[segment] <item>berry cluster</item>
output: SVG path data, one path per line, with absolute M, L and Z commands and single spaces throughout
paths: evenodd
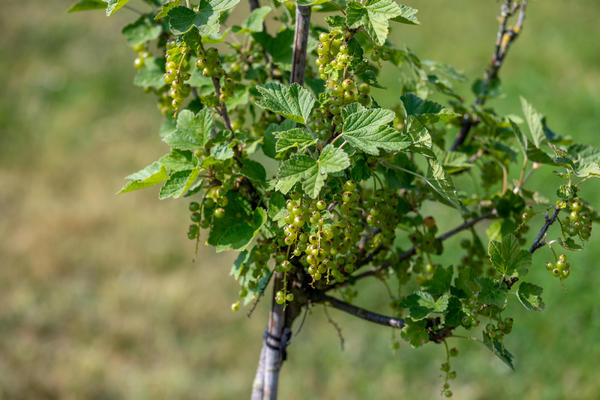
M 136 69 L 140 69 L 144 67 L 147 59 L 151 56 L 150 54 L 147 50 L 145 45 L 141 44 L 134 46 L 133 49 L 137 54 L 137 56 L 134 61 L 134 66 Z
M 394 230 L 400 220 L 393 205 L 399 201 L 394 192 L 380 192 L 374 193 L 359 189 L 354 181 L 350 180 L 343 184 L 343 192 L 333 198 L 329 204 L 323 200 L 309 200 L 294 193 L 286 205 L 287 211 L 284 217 L 285 224 L 283 228 L 285 235 L 280 246 L 288 249 L 289 256 L 297 257 L 306 267 L 313 281 L 319 281 L 326 275 L 328 283 L 331 278 L 338 282 L 343 282 L 347 276 L 355 270 L 357 264 L 367 251 L 391 245 L 394 238 Z M 276 271 L 287 272 L 293 267 L 285 256 L 277 261 Z
M 565 254 L 561 254 L 558 258 L 555 259 L 555 262 L 546 262 L 546 269 L 551 272 L 553 276 L 558 278 L 562 280 L 566 279 L 570 274 L 570 263 L 567 262 L 567 258 Z
M 465 314 L 462 318 L 461 323 L 466 329 L 470 329 L 472 327 L 478 327 L 480 324 L 480 314 L 485 307 L 479 301 L 474 298 L 478 294 L 475 292 L 472 297 L 463 300 L 463 310 Z
M 389 48 L 385 47 L 378 47 L 380 48 L 375 48 L 372 52 L 370 56 L 372 61 L 377 62 L 380 60 L 387 61 L 391 59 L 391 51 Z
M 197 68 L 201 70 L 204 77 L 212 78 L 220 81 L 221 78 L 225 78 L 222 86 L 220 86 L 218 96 L 218 101 L 224 103 L 229 97 L 233 96 L 236 86 L 235 82 L 232 78 L 227 76 L 217 49 L 215 48 L 209 48 L 206 51 L 202 50 L 199 51 L 199 57 L 195 64 Z
M 175 111 L 180 108 L 184 100 L 191 93 L 191 86 L 185 82 L 190 78 L 188 57 L 189 55 L 189 49 L 186 47 L 181 47 L 172 40 L 167 43 L 166 59 L 164 79 L 165 83 L 170 86 L 167 94 L 171 101 L 171 106 Z
M 368 84 L 362 84 L 357 88 L 354 80 L 349 77 L 348 71 L 352 57 L 348 52 L 347 40 L 350 38 L 351 34 L 338 29 L 328 33 L 322 32 L 319 36 L 320 43 L 317 49 L 318 56 L 316 62 L 321 79 L 326 80 L 326 87 L 331 91 L 331 104 L 329 110 L 333 115 L 339 114 L 341 106 L 357 101 L 364 105 L 369 105 L 371 100 L 369 94 L 370 88 Z
M 204 77 L 215 78 L 219 79 L 225 75 L 225 72 L 222 65 L 218 52 L 217 48 L 210 48 L 206 51 L 200 50 L 195 66 L 201 70 Z
M 337 29 L 329 33 L 321 32 L 319 36 L 320 43 L 317 49 L 318 59 L 317 57 L 316 63 L 321 79 L 326 80 L 328 79 L 328 74 L 327 67 L 330 67 L 334 71 L 343 71 L 348 65 L 352 58 L 348 53 L 348 48 L 345 42 L 345 35 L 341 30 Z
M 191 213 L 190 219 L 192 223 L 189 227 L 187 235 L 189 240 L 194 240 L 199 238 L 200 229 L 200 225 L 202 222 L 202 217 L 200 207 L 201 209 L 200 203 L 194 201 L 189 204 L 188 208 Z
M 495 339 L 501 342 L 505 335 L 509 334 L 512 330 L 514 322 L 513 318 L 510 317 L 503 320 L 502 319 L 498 319 L 495 324 L 492 322 L 488 323 L 485 328 L 485 332 L 490 338 Z
M 570 199 L 567 203 L 569 214 L 567 219 L 561 222 L 563 233 L 571 237 L 577 236 L 583 240 L 589 240 L 592 229 L 592 211 L 580 198 L 576 197 L 577 198 Z
M 450 385 L 449 381 L 456 379 L 457 374 L 455 370 L 451 370 L 451 365 L 450 361 L 451 357 L 455 357 L 458 356 L 458 350 L 455 346 L 449 350 L 446 344 L 447 355 L 446 353 L 446 361 L 441 364 L 440 369 L 444 374 L 444 383 L 441 390 L 442 395 L 448 398 L 452 397 L 454 395 L 450 389 Z

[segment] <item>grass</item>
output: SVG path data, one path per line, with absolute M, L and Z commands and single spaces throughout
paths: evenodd
M 268 305 L 261 303 L 251 319 L 228 310 L 236 295 L 235 283 L 227 276 L 232 254 L 217 254 L 203 247 L 195 263 L 193 245 L 184 238 L 188 215 L 182 202 L 158 202 L 155 189 L 119 197 L 114 195 L 127 175 L 167 152 L 157 136 L 160 117 L 151 99 L 131 85 L 133 54 L 118 33 L 131 16 L 126 9 L 109 19 L 98 13 L 67 15 L 64 1 L 28 2 L 5 0 L 0 18 L 3 34 L 0 38 L 0 84 L 4 91 L 0 100 L 0 228 L 0 374 L 0 399 L 231 399 L 248 398 Z M 589 251 L 571 256 L 575 268 L 563 288 L 539 266 L 530 278 L 549 287 L 545 295 L 547 310 L 543 313 L 526 312 L 514 305 L 517 323 L 506 344 L 517 356 L 517 372 L 510 372 L 477 343 L 455 340 L 462 354 L 454 365 L 459 375 L 452 388 L 459 399 L 597 399 L 600 393 L 598 374 L 600 315 L 595 306 L 599 299 L 595 283 L 600 277 L 596 264 L 600 254 L 595 237 Z M 594 145 L 599 128 L 600 80 L 599 3 L 591 0 L 572 1 L 531 1 L 525 30 L 511 51 L 502 74 L 506 96 L 493 104 L 503 111 L 520 114 L 518 95 L 522 95 L 548 116 L 551 126 L 558 132 Z M 343 399 L 437 398 L 441 383 L 438 370 L 444 351 L 434 344 L 414 351 L 404 345 L 395 353 L 391 348 L 391 332 L 330 311 L 343 330 L 346 348 L 342 353 L 334 328 L 329 325 L 321 307 L 313 309 L 293 343 L 281 379 L 281 396 L 287 399 Z M 475 0 L 450 3 L 441 0 L 413 1 L 408 3 L 420 9 L 421 27 L 395 27 L 392 37 L 414 49 L 421 57 L 450 63 L 473 79 L 479 77 L 491 54 L 498 2 Z M 387 300 L 379 283 L 370 282 L 358 302 L 370 308 L 384 307 Z M 585 195 L 600 207 L 599 187 L 592 182 L 585 187 Z M 390 74 L 384 81 L 393 89 L 396 77 Z M 540 265 L 549 254 L 536 254 L 535 262 Z M 542 178 L 539 188 L 549 194 Z

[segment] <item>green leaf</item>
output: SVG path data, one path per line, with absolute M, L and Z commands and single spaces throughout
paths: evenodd
M 211 8 L 209 3 L 203 0 L 202 2 L 203 8 L 197 13 L 186 7 L 181 6 L 171 9 L 168 14 L 171 31 L 175 34 L 182 34 L 190 30 L 192 26 L 203 27 L 210 23 L 217 26 L 216 30 L 218 31 L 218 21 L 212 8 Z M 214 32 L 214 28 L 210 30 Z
M 184 151 L 173 149 L 170 154 L 168 154 L 160 158 L 159 161 L 161 164 L 171 171 L 176 171 L 189 170 L 195 168 L 197 165 L 197 160 L 194 155 L 191 151 Z
M 539 163 L 543 164 L 556 166 L 557 164 L 555 160 L 543 150 L 537 147 L 530 142 L 528 142 L 527 148 L 526 153 L 527 151 L 527 156 L 530 161 Z
M 438 103 L 428 100 L 424 100 L 412 93 L 401 96 L 401 99 L 408 116 L 416 117 L 423 124 L 430 124 L 442 121 L 445 122 L 450 122 L 456 119 L 460 118 L 460 114 L 451 112 Z
M 169 10 L 168 14 L 170 27 L 173 33 L 178 34 L 182 34 L 190 30 L 194 26 L 198 28 L 198 32 L 203 36 L 214 36 L 218 34 L 220 26 L 219 19 L 222 13 L 231 9 L 240 1 L 238 0 L 201 0 L 198 6 L 197 13 L 186 7 L 176 7 Z
M 447 204 L 455 208 L 465 210 L 465 208 L 459 200 L 456 191 L 455 186 L 442 165 L 435 158 L 427 158 L 428 167 L 427 176 L 423 177 L 425 181 L 434 191 L 434 193 L 440 196 L 441 200 Z
M 162 88 L 165 84 L 163 76 L 164 74 L 164 60 L 150 57 L 145 60 L 144 67 L 137 71 L 134 81 L 134 85 L 144 88 L 153 88 L 158 89 Z
M 423 284 L 423 288 L 429 293 L 434 296 L 440 296 L 449 291 L 451 284 L 454 270 L 452 266 L 446 268 L 442 267 L 436 267 L 432 278 Z
M 228 11 L 232 9 L 238 4 L 240 0 L 211 0 L 210 3 L 211 7 L 216 11 L 220 13 L 223 12 Z
M 570 251 L 579 251 L 583 250 L 583 247 L 575 242 L 572 238 L 568 238 L 564 240 L 561 238 L 559 238 L 559 242 L 562 247 Z
M 411 346 L 415 348 L 421 346 L 429 341 L 429 336 L 427 332 L 427 320 L 416 320 L 408 319 L 404 322 L 406 323 L 405 327 L 401 331 L 401 337 L 407 341 L 408 341 Z
M 387 110 L 383 108 L 373 108 L 375 109 L 361 110 L 349 115 L 344 119 L 343 134 L 347 135 L 359 137 L 366 134 L 371 134 L 379 130 L 380 127 L 388 124 L 393 121 L 396 115 L 392 110 Z
M 495 221 L 490 225 L 486 231 L 486 234 L 489 240 L 497 240 L 501 241 L 503 237 L 514 232 L 516 227 L 512 221 L 508 219 L 504 220 L 499 220 Z
M 492 279 L 488 277 L 483 277 L 476 279 L 476 281 L 480 288 L 478 296 L 479 301 L 484 304 L 488 304 L 503 308 L 506 302 L 507 290 L 505 286 L 501 282 L 497 282 Z
M 251 180 L 264 184 L 266 183 L 266 171 L 262 164 L 256 161 L 248 159 L 244 159 L 242 162 L 241 173 L 245 176 Z
M 455 296 L 451 296 L 449 299 L 448 305 L 445 316 L 444 321 L 447 326 L 461 326 L 462 318 L 466 315 L 462 310 L 462 304 L 459 298 Z
M 265 32 L 260 32 L 252 33 L 252 37 L 256 42 L 260 44 L 265 51 L 270 54 L 274 63 L 278 64 L 281 68 L 289 71 L 291 68 L 293 50 L 294 30 L 285 28 L 278 32 L 275 37 L 271 36 Z
M 322 151 L 317 161 L 310 157 L 305 155 L 296 155 L 285 161 L 281 164 L 278 175 L 278 180 L 276 189 L 286 193 L 298 182 L 302 182 L 303 189 L 311 198 L 316 198 L 324 184 L 328 173 L 332 173 L 340 171 L 350 166 L 350 160 L 347 154 L 342 150 L 337 148 L 330 143 Z
M 415 25 L 421 24 L 416 17 L 418 10 L 405 5 L 399 5 L 401 12 L 399 16 L 392 18 L 393 21 L 406 24 Z
M 206 108 L 195 114 L 188 110 L 181 111 L 178 116 L 176 130 L 163 138 L 166 143 L 173 148 L 180 150 L 196 150 L 202 148 L 210 138 L 212 126 L 213 126 L 212 113 Z
M 67 12 L 70 13 L 84 11 L 92 10 L 105 9 L 106 7 L 106 2 L 101 0 L 80 0 L 69 8 Z
M 278 125 L 273 123 L 268 126 L 264 133 L 262 148 L 264 154 L 268 157 L 272 158 L 276 158 L 276 139 L 273 132 L 278 132 L 293 129 L 297 124 L 291 120 L 285 119 Z
M 137 172 L 126 177 L 129 182 L 119 190 L 118 194 L 134 191 L 155 185 L 168 179 L 169 177 L 164 166 L 155 161 L 154 163 Z
M 272 82 L 264 85 L 257 86 L 260 96 L 256 104 L 263 108 L 270 110 L 298 123 L 306 124 L 316 100 L 308 90 L 295 83 L 290 86 L 285 86 L 276 82 Z
M 305 129 L 295 128 L 290 130 L 279 132 L 274 132 L 274 134 L 277 139 L 276 146 L 275 148 L 277 152 L 282 152 L 292 148 L 296 148 L 300 152 L 314 144 L 315 140 L 311 134 Z
M 517 295 L 521 303 L 526 309 L 534 311 L 542 311 L 545 309 L 545 305 L 541 297 L 542 291 L 543 293 L 543 288 L 534 284 L 523 282 L 518 286 Z
M 200 167 L 193 168 L 195 169 L 177 171 L 172 173 L 161 189 L 159 195 L 159 199 L 162 200 L 171 197 L 176 199 L 184 195 L 196 180 L 200 172 Z
M 154 19 L 157 20 L 167 17 L 170 10 L 180 5 L 180 0 L 174 0 L 165 4 L 160 8 L 158 13 L 157 14 Z
M 569 146 L 567 150 L 568 154 L 573 158 L 575 168 L 575 172 L 578 177 L 585 178 L 591 176 L 600 176 L 600 150 L 592 146 L 580 144 L 574 144 Z
M 390 151 L 397 151 L 405 149 L 411 145 L 409 139 L 393 128 L 384 126 L 394 120 L 395 114 L 393 111 L 385 109 L 369 109 L 356 112 L 349 115 L 344 119 L 343 127 L 342 131 L 344 139 L 353 146 L 360 150 L 373 155 L 379 155 L 379 149 Z
M 149 21 L 145 16 L 142 16 L 133 23 L 127 25 L 123 28 L 122 33 L 130 45 L 133 46 L 139 45 L 158 38 L 162 31 L 162 27 Z
M 315 160 L 307 155 L 302 154 L 298 155 L 294 155 L 287 160 L 281 163 L 277 176 L 279 181 L 276 189 L 280 190 L 280 182 L 286 182 L 286 187 L 295 184 L 308 175 L 312 174 L 312 169 L 317 170 L 317 164 Z M 284 195 L 288 191 L 283 191 Z
M 514 371 L 513 356 L 505 347 L 503 343 L 494 338 L 494 339 L 490 338 L 484 331 L 483 334 L 483 342 L 486 347 L 495 355 Z
M 525 135 L 522 132 L 516 123 L 511 120 L 510 119 L 510 123 L 518 143 L 524 156 L 527 156 L 528 145 L 527 144 L 527 139 Z
M 525 116 L 535 147 L 539 148 L 546 140 L 542 121 L 543 119 L 543 115 L 539 113 L 521 96 L 521 101 L 523 112 Z
M 403 15 L 404 12 L 409 17 L 410 11 L 403 9 L 396 3 L 392 0 L 368 0 L 363 4 L 355 1 L 349 2 L 346 8 L 346 22 L 350 28 L 357 28 L 362 26 L 373 41 L 380 45 L 384 44 L 388 34 L 389 26 L 389 20 Z
M 262 295 L 268 284 L 273 273 L 267 269 L 266 271 L 259 264 L 254 262 L 255 258 L 255 247 L 250 252 L 246 250 L 240 252 L 233 264 L 230 273 L 235 279 L 239 281 L 240 286 L 247 288 L 248 292 L 246 296 L 242 298 L 244 305 L 256 300 L 257 296 Z M 248 283 L 251 281 L 256 281 L 256 276 L 259 276 L 258 285 L 249 287 Z
M 343 27 L 345 24 L 345 18 L 342 16 L 336 15 L 334 16 L 329 16 L 325 18 L 326 23 L 331 27 Z
M 531 265 L 531 255 L 528 251 L 521 249 L 517 238 L 512 234 L 508 234 L 502 238 L 502 242 L 495 241 L 493 240 L 489 242 L 488 251 L 491 262 L 495 269 L 505 276 L 511 276 L 517 269 L 522 271 Z
M 448 305 L 449 297 L 448 293 L 435 300 L 428 292 L 419 291 L 408 296 L 400 303 L 400 307 L 409 308 L 410 318 L 415 321 L 421 320 L 433 313 L 443 313 L 446 309 Z
M 263 208 L 259 208 L 252 210 L 248 200 L 236 192 L 230 191 L 227 196 L 228 202 L 225 208 L 225 214 L 223 218 L 214 220 L 214 224 L 211 228 L 208 239 L 208 244 L 215 246 L 217 252 L 228 250 L 243 250 L 249 245 L 256 235 L 267 219 L 267 213 Z
M 177 120 L 169 117 L 167 117 L 161 126 L 159 131 L 159 135 L 162 139 L 163 138 L 176 131 L 176 128 Z
M 240 29 L 233 29 L 233 33 L 239 33 L 262 32 L 263 30 L 263 24 L 266 17 L 270 12 L 272 10 L 271 7 L 265 6 L 256 9 L 252 11 L 248 17 L 242 23 Z
M 317 170 L 312 173 L 303 183 L 303 188 L 311 198 L 317 198 L 322 187 L 327 177 L 327 173 L 333 173 L 344 170 L 350 166 L 350 160 L 347 154 L 342 150 L 337 148 L 331 144 L 329 144 L 323 149 L 317 162 Z
M 469 169 L 473 167 L 473 163 L 468 162 L 468 157 L 466 153 L 462 153 L 451 151 L 443 151 L 437 146 L 433 146 L 433 150 L 435 155 L 437 159 L 444 169 L 448 174 L 452 174 L 462 172 Z
M 231 142 L 222 142 L 218 143 L 211 147 L 210 154 L 214 159 L 219 160 L 225 160 L 233 158 L 234 154 Z
M 436 157 L 433 151 L 433 142 L 431 136 L 425 126 L 423 126 L 420 122 L 415 120 L 410 124 L 409 129 L 407 129 L 410 139 L 412 143 L 410 147 L 413 152 L 418 153 L 426 157 L 430 158 L 434 158 Z
M 283 216 L 286 211 L 286 199 L 281 193 L 277 192 L 273 192 L 269 200 L 268 211 L 268 216 L 273 220 L 277 220 L 279 216 L 283 217 Z
M 106 4 L 106 12 L 107 16 L 111 16 L 121 8 L 127 4 L 130 0 L 105 0 Z

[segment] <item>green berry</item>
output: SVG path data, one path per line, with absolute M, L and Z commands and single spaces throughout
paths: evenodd
M 225 210 L 224 209 L 219 207 L 214 210 L 214 217 L 218 219 L 219 219 L 223 218 L 225 214 Z
M 353 180 L 349 180 L 344 183 L 344 190 L 348 192 L 351 192 L 355 190 L 356 188 L 356 182 Z
M 140 69 L 144 67 L 145 65 L 145 59 L 141 57 L 137 57 L 134 61 L 134 66 L 136 69 Z
M 199 223 L 202 219 L 202 217 L 200 213 L 198 212 L 193 212 L 190 217 L 191 221 L 195 223 Z

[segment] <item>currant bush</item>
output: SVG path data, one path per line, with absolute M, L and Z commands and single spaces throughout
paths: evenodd
M 544 310 L 542 282 L 527 282 L 528 269 L 536 267 L 531 255 L 540 249 L 546 258 L 545 268 L 562 282 L 572 273 L 566 252 L 582 250 L 599 215 L 583 197 L 584 182 L 600 176 L 600 150 L 554 133 L 547 125 L 544 116 L 523 99 L 523 124 L 496 111 L 487 102 L 501 94 L 499 72 L 507 50 L 521 32 L 527 1 L 504 1 L 500 22 L 500 42 L 484 78 L 473 83 L 475 103 L 471 106 L 455 86 L 466 78 L 450 66 L 421 59 L 411 51 L 388 41 L 388 32 L 398 23 L 417 25 L 416 10 L 388 0 L 273 3 L 244 15 L 232 11 L 239 1 L 184 1 L 144 0 L 153 8 L 122 30 L 137 56 L 135 84 L 154 94 L 165 119 L 159 134 L 170 150 L 163 157 L 130 176 L 121 193 L 161 184 L 159 198 L 189 198 L 189 239 L 199 242 L 201 238 L 218 251 L 232 250 L 240 252 L 230 272 L 241 286 L 232 311 L 259 301 L 273 281 L 273 312 L 283 313 L 290 325 L 302 310 L 324 303 L 359 317 L 400 329 L 400 337 L 416 348 L 428 342 L 445 344 L 446 358 L 440 368 L 443 374 L 442 396 L 451 397 L 450 383 L 457 375 L 450 362 L 459 352 L 447 345 L 455 330 L 475 331 L 488 349 L 512 368 L 512 356 L 504 345 L 514 321 L 506 306 L 515 298 L 528 310 Z M 371 313 L 351 304 L 361 297 L 357 282 L 371 276 L 383 282 L 389 298 L 389 316 Z M 557 189 L 550 199 L 532 189 L 543 167 L 554 173 Z M 399 93 L 381 90 L 380 73 L 387 67 L 400 77 Z M 110 16 L 129 1 L 102 2 Z M 329 14 L 309 24 L 311 12 Z M 269 33 L 264 20 L 270 14 Z M 514 16 L 516 25 L 506 23 Z

